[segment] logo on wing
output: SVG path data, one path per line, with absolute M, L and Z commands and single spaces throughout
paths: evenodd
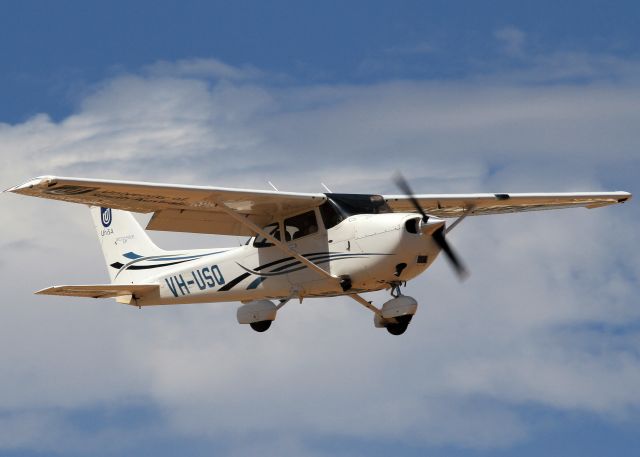
M 110 226 L 112 221 L 112 212 L 111 208 L 107 208 L 101 207 L 101 218 L 102 226 L 106 228 Z

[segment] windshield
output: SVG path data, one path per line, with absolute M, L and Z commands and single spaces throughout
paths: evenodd
M 384 199 L 381 195 L 359 194 L 342 194 L 328 193 L 327 196 L 340 210 L 345 217 L 358 214 L 374 214 L 391 213 L 392 211 Z

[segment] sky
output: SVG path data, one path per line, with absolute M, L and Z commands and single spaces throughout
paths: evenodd
M 236 323 L 234 303 L 136 309 L 106 301 L 33 296 L 32 291 L 56 284 L 102 283 L 107 277 L 88 211 L 83 207 L 2 193 L 0 281 L 4 296 L 0 326 L 0 456 L 144 455 L 309 456 L 445 455 L 449 456 L 630 455 L 640 446 L 640 214 L 635 200 L 613 207 L 467 218 L 449 237 L 472 274 L 461 284 L 443 260 L 409 283 L 405 292 L 419 300 L 419 309 L 406 334 L 396 338 L 374 327 L 370 313 L 347 298 L 317 299 L 286 305 L 269 331 L 260 335 Z M 28 1 L 0 3 L 0 188 L 5 189 L 43 174 L 266 189 L 270 180 L 281 190 L 319 192 L 323 182 L 336 192 L 396 193 L 391 176 L 400 169 L 419 193 L 596 191 L 621 189 L 638 195 L 640 127 L 640 7 L 637 2 L 574 1 L 212 2 Z M 166 249 L 238 245 L 238 238 L 151 232 L 152 239 Z M 387 300 L 386 291 L 368 295 L 376 304 Z

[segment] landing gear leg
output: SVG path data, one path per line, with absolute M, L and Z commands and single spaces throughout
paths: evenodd
M 397 298 L 403 295 L 400 288 L 402 284 L 401 282 L 394 282 L 392 283 L 391 284 L 391 289 L 390 293 L 393 298 Z

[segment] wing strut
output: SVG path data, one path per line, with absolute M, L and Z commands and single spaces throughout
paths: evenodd
M 372 311 L 381 318 L 382 318 L 382 311 L 371 303 L 371 302 L 365 300 L 364 298 L 357 294 L 349 294 L 348 296 L 350 297 L 365 307 Z
M 447 234 L 451 231 L 461 222 L 465 219 L 468 215 L 473 214 L 473 206 L 469 206 L 464 210 L 463 214 L 454 221 L 451 225 L 446 228 L 445 233 L 446 234 Z
M 227 214 L 256 233 L 262 236 L 284 252 L 298 260 L 309 267 L 309 268 L 326 277 L 334 280 L 340 284 L 340 278 L 332 275 L 328 272 L 300 254 L 282 242 L 263 230 L 258 226 L 246 217 L 237 213 L 230 207 L 223 203 L 215 203 L 219 208 Z

